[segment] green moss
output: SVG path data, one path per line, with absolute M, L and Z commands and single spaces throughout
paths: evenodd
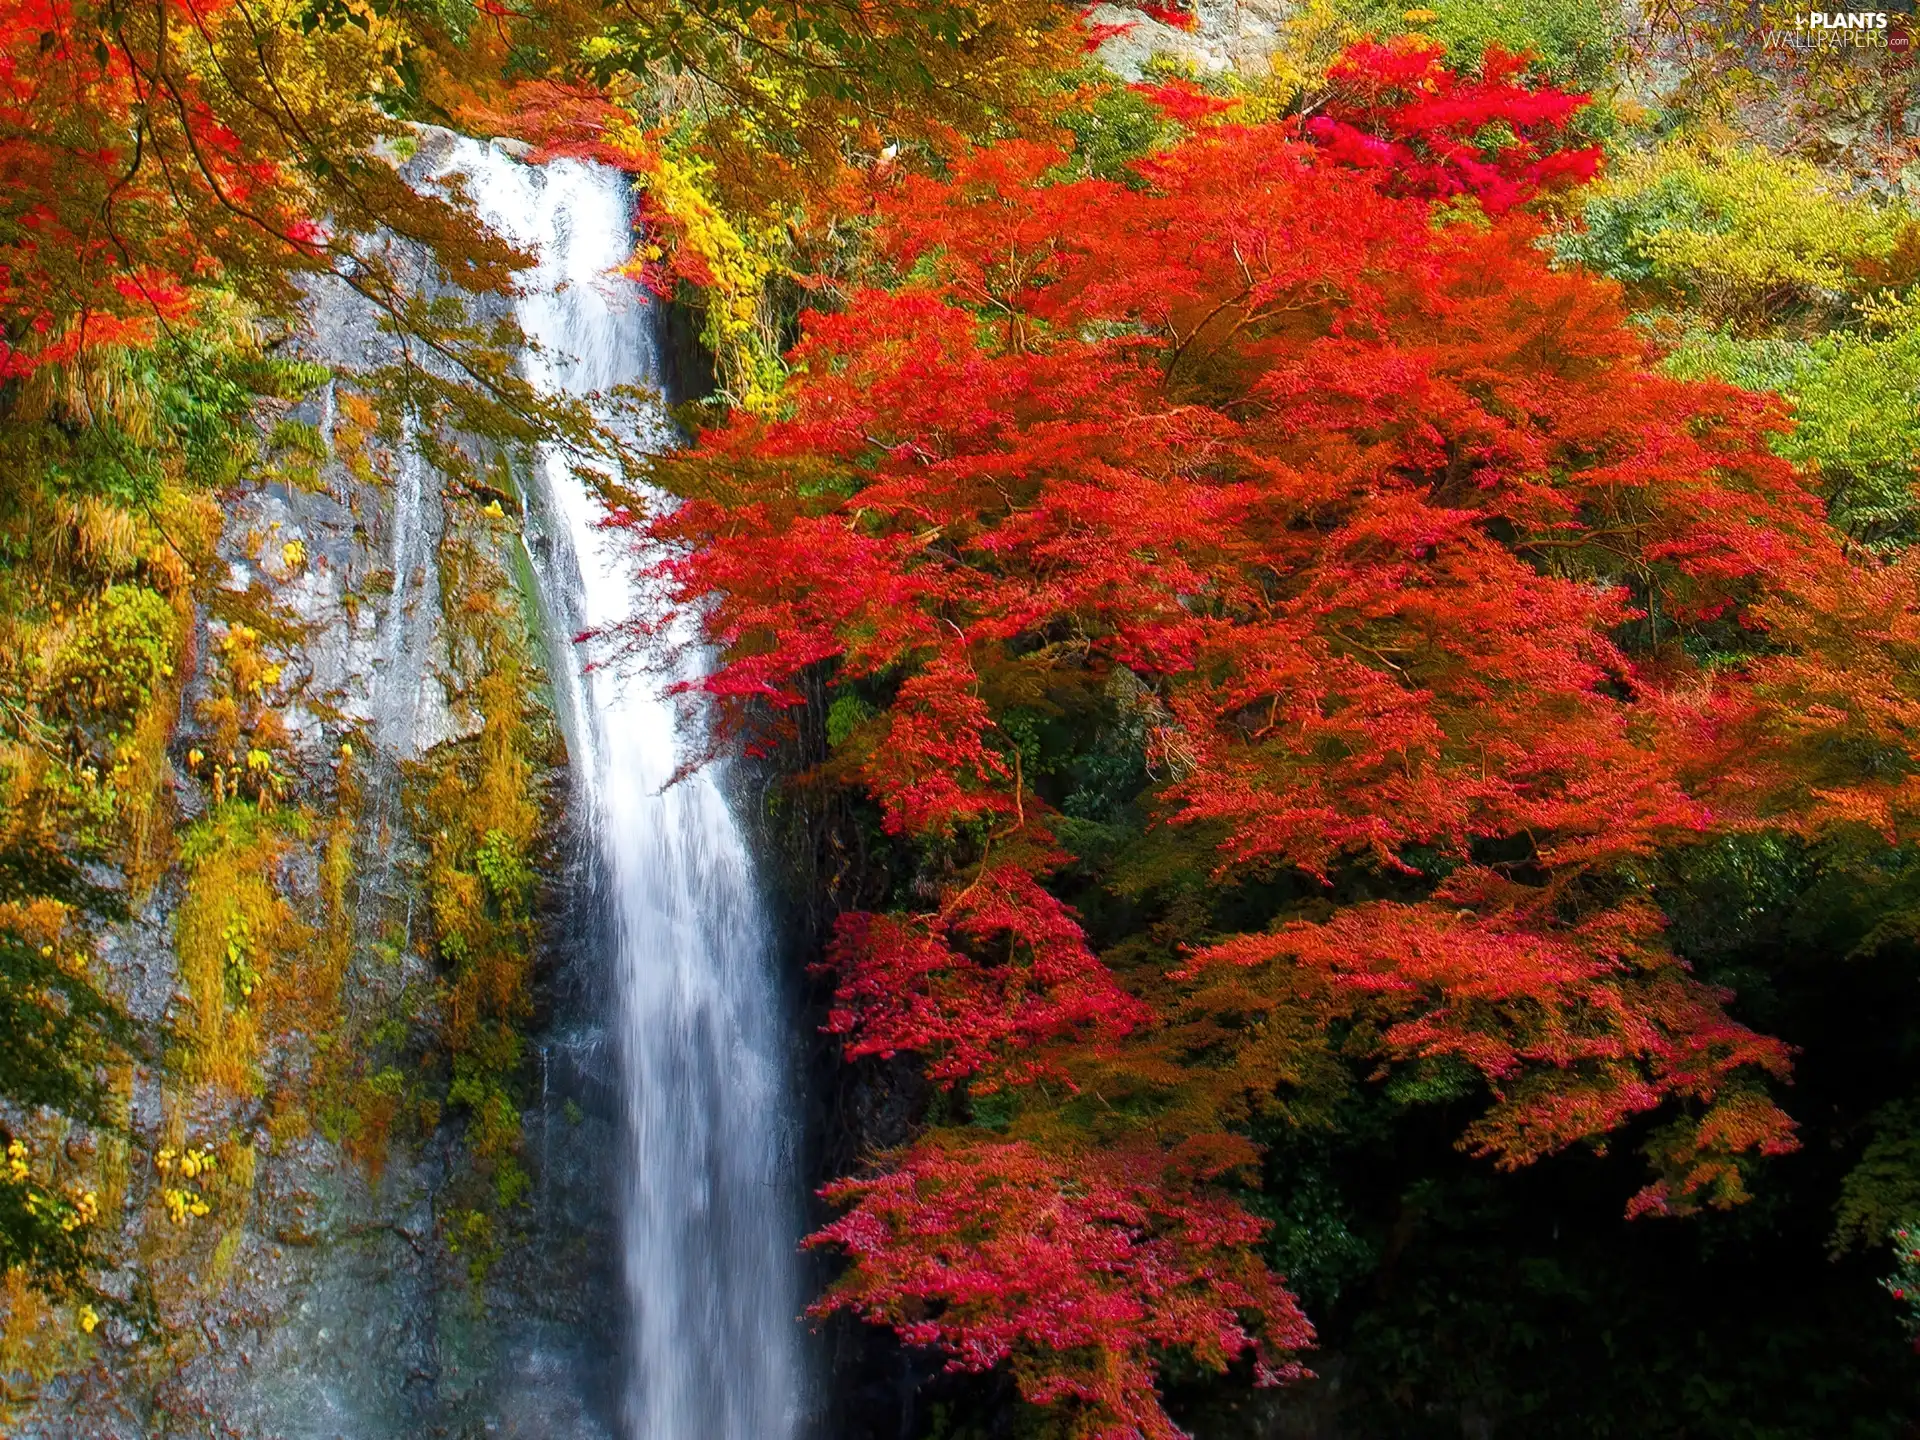
M 502 915 L 522 919 L 529 909 L 535 876 L 528 862 L 523 841 L 498 828 L 488 830 L 475 853 L 474 863 L 489 896 Z
M 415 777 L 411 800 L 428 852 L 422 876 L 442 979 L 436 1039 L 450 1059 L 443 1111 L 459 1125 L 467 1166 L 450 1187 L 441 1222 L 449 1244 L 467 1258 L 478 1294 L 490 1265 L 511 1236 L 510 1217 L 522 1208 L 531 1183 L 521 1157 L 520 1097 L 526 1049 L 522 1028 L 532 1012 L 534 916 L 544 819 L 543 768 L 555 751 L 550 718 L 538 703 L 545 679 L 534 662 L 536 612 L 525 607 L 513 579 L 520 549 L 495 523 L 473 514 L 459 519 L 442 546 L 440 566 L 449 640 L 465 702 L 481 717 L 477 735 L 439 747 Z M 484 1230 L 467 1228 L 477 1215 L 485 1220 Z

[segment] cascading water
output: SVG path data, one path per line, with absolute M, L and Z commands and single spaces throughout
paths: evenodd
M 786 1037 L 767 928 L 744 843 L 712 765 L 670 786 L 686 739 L 657 678 L 582 667 L 570 654 L 554 667 L 606 903 L 619 1015 L 623 1097 L 630 1143 L 622 1227 L 631 1330 L 624 1401 L 632 1440 L 784 1440 L 798 1425 L 796 1204 Z M 610 273 L 629 256 L 633 219 L 625 181 L 610 170 L 568 161 L 530 168 L 479 142 L 461 141 L 441 173 L 465 175 L 467 193 L 493 228 L 540 258 L 516 309 L 535 350 L 526 357 L 528 378 L 550 393 L 592 394 L 653 379 L 654 351 L 647 303 L 635 285 Z M 558 450 L 540 456 L 535 521 L 551 528 L 531 549 L 553 625 L 563 635 L 633 619 L 640 555 L 623 532 L 602 529 L 599 500 Z

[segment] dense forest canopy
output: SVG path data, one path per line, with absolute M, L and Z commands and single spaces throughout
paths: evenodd
M 704 0 L 5 2 L 0 41 L 0 1134 L 6 1373 L 94 1364 L 110 1314 L 133 1345 L 170 1324 L 159 1259 L 121 1233 L 141 1213 L 182 1231 L 251 1194 L 255 1147 L 203 1121 L 221 1095 L 337 1146 L 376 1182 L 393 1146 L 456 1134 L 464 1168 L 435 1224 L 479 1296 L 530 1201 L 522 1133 L 546 812 L 535 670 L 500 539 L 523 517 L 511 456 L 544 439 L 596 460 L 617 516 L 665 547 L 640 580 L 698 621 L 717 663 L 685 696 L 764 769 L 773 873 L 815 927 L 816 1018 L 838 1057 L 911 1117 L 839 1156 L 808 1244 L 828 1269 L 816 1322 L 883 1326 L 940 1372 L 928 1435 L 1236 1436 L 1337 1379 L 1355 1434 L 1900 1435 L 1918 1419 L 1920 991 L 1915 989 L 1920 728 L 1920 318 L 1910 43 L 1862 53 L 1784 46 L 1792 15 L 1542 1 L 1220 7 Z M 451 518 L 439 567 L 475 683 L 475 729 L 409 774 L 432 984 L 400 1019 L 355 1019 L 354 841 L 370 772 L 350 739 L 317 752 L 293 715 L 306 636 L 232 574 L 226 529 L 245 486 L 313 487 L 328 463 L 378 487 L 407 445 L 432 459 Z M 461 186 L 407 168 L 438 125 L 631 175 L 641 217 L 628 275 L 693 319 L 714 380 L 677 450 L 641 457 L 605 413 L 536 390 L 505 305 L 534 261 L 479 223 Z M 386 344 L 360 369 L 316 364 L 299 344 L 307 307 L 331 285 L 372 307 Z M 179 966 L 179 1002 L 136 1014 L 114 938 L 164 912 Z M 249 533 L 249 562 L 279 582 L 314 565 L 301 541 Z M 165 1122 L 136 1122 L 141 1076 L 161 1077 Z M 59 1332 L 59 1360 L 21 1361 L 28 1335 Z M 685 502 L 643 514 L 641 480 Z

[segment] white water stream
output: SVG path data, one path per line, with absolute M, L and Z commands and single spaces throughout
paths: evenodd
M 622 1225 L 630 1331 L 624 1392 L 630 1440 L 784 1440 L 794 1432 L 801 1404 L 798 1358 L 797 1203 L 787 1037 L 769 935 L 746 849 L 713 765 L 668 788 L 687 740 L 657 675 L 585 668 L 570 654 L 554 667 L 578 785 L 590 827 L 610 939 L 627 1138 Z M 541 258 L 516 307 L 522 327 L 540 349 L 526 357 L 528 378 L 551 393 L 590 394 L 655 379 L 652 323 L 642 291 L 611 272 L 628 258 L 633 240 L 631 199 L 622 176 L 568 160 L 534 169 L 474 140 L 460 142 L 441 174 L 464 173 L 469 194 L 490 226 Z M 557 451 L 540 456 L 534 522 L 549 531 L 531 550 L 551 623 L 560 635 L 626 621 L 641 601 L 634 578 L 644 559 L 624 532 L 599 529 L 600 502 Z

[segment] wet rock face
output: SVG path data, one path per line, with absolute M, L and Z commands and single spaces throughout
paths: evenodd
M 373 1160 L 354 1143 L 356 1119 L 305 1093 L 329 1045 L 388 1023 L 431 1027 L 441 969 L 428 954 L 408 786 L 422 764 L 479 728 L 473 660 L 451 642 L 439 567 L 451 516 L 436 474 L 371 434 L 350 467 L 334 448 L 306 482 L 253 480 L 224 495 L 219 570 L 200 609 L 173 764 L 178 827 L 209 815 L 214 799 L 185 757 L 208 742 L 201 714 L 222 642 L 238 624 L 255 628 L 281 667 L 278 713 L 291 766 L 282 811 L 304 808 L 312 818 L 288 830 L 269 878 L 306 929 L 290 960 L 309 967 L 338 920 L 323 877 L 330 828 L 348 816 L 352 862 L 337 1024 L 263 1037 L 257 1086 L 237 1093 L 154 1065 L 136 1075 L 128 1104 L 131 1217 L 107 1290 L 130 1300 L 150 1280 L 159 1324 L 106 1320 L 90 1357 L 55 1374 L 0 1427 L 18 1440 L 135 1440 L 180 1434 L 344 1440 L 479 1434 L 595 1440 L 618 1433 L 618 1398 L 609 1386 L 619 1334 L 611 1165 L 618 1146 L 595 976 L 581 973 L 581 928 L 562 772 L 551 773 L 553 870 L 542 878 L 536 1003 L 520 1078 L 522 1159 L 531 1181 L 480 1292 L 471 1284 L 468 1252 L 451 1253 L 442 1206 L 464 1164 L 457 1120 L 413 1125 Z M 175 931 L 191 878 L 178 863 L 101 949 L 110 984 L 140 1020 L 182 1027 L 193 1011 Z M 391 361 L 395 343 L 349 285 L 325 278 L 312 286 L 308 325 L 293 348 L 343 374 Z M 225 1174 L 210 1214 L 173 1227 L 159 1208 L 153 1158 L 176 1135 L 246 1149 L 248 1175 Z M 332 383 L 260 420 L 296 423 L 336 440 L 346 425 L 344 384 Z M 404 171 L 417 181 L 458 138 L 423 127 Z M 342 803 L 343 745 L 351 748 L 358 808 Z M 515 539 L 501 526 L 497 561 L 509 576 Z M 510 586 L 497 603 L 521 607 Z

